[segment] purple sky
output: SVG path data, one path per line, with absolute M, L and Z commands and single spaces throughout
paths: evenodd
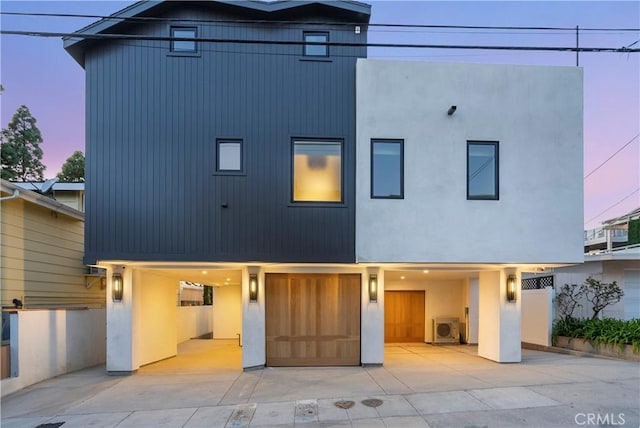
M 585 228 L 595 227 L 602 221 L 628 212 L 640 205 L 640 92 L 640 54 L 610 53 L 581 53 L 580 64 L 584 69 L 584 173 L 588 174 L 628 142 L 636 137 L 628 146 L 585 180 Z M 64 50 L 60 39 L 2 35 L 0 80 L 5 90 L 0 98 L 1 124 L 4 129 L 19 105 L 26 104 L 36 118 L 44 139 L 43 147 L 46 178 L 55 176 L 66 159 L 76 150 L 84 150 L 84 71 Z M 373 1 L 371 23 L 397 23 L 412 24 L 613 28 L 640 28 L 640 2 L 632 1 L 503 2 L 413 1 L 405 2 Z M 369 42 L 401 43 L 550 46 L 575 46 L 575 33 L 556 31 L 496 31 L 386 28 L 372 27 L 369 32 Z M 470 62 L 575 66 L 575 53 L 543 53 L 533 52 L 421 50 L 370 48 L 368 57 L 453 62 Z M 3 12 L 40 12 L 108 15 L 134 2 L 116 1 L 2 1 L 0 6 Z M 0 23 L 3 30 L 75 31 L 95 20 L 75 18 L 21 17 L 2 15 Z M 639 32 L 581 32 L 579 45 L 590 47 L 618 47 L 627 46 L 640 39 Z M 538 207 L 551 212 L 554 207 Z

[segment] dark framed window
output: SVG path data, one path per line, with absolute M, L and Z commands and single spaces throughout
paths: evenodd
M 315 32 L 305 31 L 303 35 L 305 44 L 304 45 L 303 55 L 313 57 L 329 57 L 329 49 L 328 45 L 318 43 L 327 43 L 329 40 L 329 32 Z
M 404 140 L 391 140 L 371 139 L 371 198 L 383 198 L 402 199 L 404 195 Z
M 499 200 L 499 145 L 497 141 L 467 141 L 467 200 Z
M 192 40 L 175 40 L 175 38 L 193 38 L 193 39 L 197 37 L 197 31 L 196 27 L 171 27 L 171 52 L 188 53 L 193 53 L 197 52 L 196 41 Z
M 239 139 L 218 139 L 216 142 L 216 172 L 221 173 L 242 173 L 244 169 L 243 166 L 243 142 Z
M 343 142 L 339 140 L 315 140 L 293 139 L 292 144 L 292 202 L 321 202 L 342 203 L 343 151 Z

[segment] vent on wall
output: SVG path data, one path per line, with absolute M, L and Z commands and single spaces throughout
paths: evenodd
M 432 344 L 459 343 L 459 322 L 457 317 L 440 317 L 433 319 L 433 337 Z

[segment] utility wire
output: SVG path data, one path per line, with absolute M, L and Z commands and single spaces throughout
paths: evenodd
M 637 188 L 632 192 L 628 195 L 623 198 L 603 211 L 586 222 L 586 224 L 590 223 L 592 221 L 608 211 L 613 208 L 617 206 L 632 196 L 636 193 L 640 191 L 640 187 L 638 188 Z
M 356 25 L 372 27 L 420 28 L 439 28 L 462 29 L 505 30 L 557 30 L 575 32 L 576 27 L 553 27 L 531 26 L 482 26 L 460 25 L 405 24 L 395 23 L 374 23 L 352 22 L 332 22 L 277 20 L 232 20 L 190 19 L 170 18 L 148 17 L 125 17 L 109 15 L 75 14 L 22 12 L 0 12 L 0 15 L 25 16 L 84 18 L 101 19 L 137 22 L 166 22 L 221 23 L 271 24 L 273 23 L 284 24 L 307 25 L 343 25 L 347 26 Z M 640 28 L 582 28 L 581 26 L 580 31 L 614 31 L 635 32 L 640 31 Z
M 599 169 L 615 156 L 629 145 L 636 139 L 638 138 L 640 134 L 637 134 L 632 138 L 625 144 L 608 158 L 589 173 L 584 177 L 585 180 Z
M 0 30 L 0 34 L 40 37 L 61 37 L 65 39 L 122 40 L 183 41 L 220 43 L 241 44 L 276 45 L 310 45 L 344 47 L 370 47 L 403 48 L 463 49 L 496 50 L 577 52 L 612 52 L 635 53 L 640 52 L 640 48 L 631 49 L 624 47 L 620 48 L 592 47 L 531 46 L 465 45 L 412 44 L 402 43 L 364 43 L 332 42 L 313 42 L 298 40 L 269 40 L 247 39 L 205 38 L 158 36 L 124 34 L 101 34 L 30 31 L 7 30 Z

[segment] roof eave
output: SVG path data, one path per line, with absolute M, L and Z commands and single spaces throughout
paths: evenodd
M 371 6 L 360 2 L 347 0 L 319 1 L 285 0 L 267 3 L 261 1 L 215 0 L 210 0 L 211 3 L 218 3 L 268 13 L 278 12 L 290 9 L 298 8 L 314 4 L 319 4 L 338 9 L 351 13 L 358 18 L 357 22 L 368 23 L 370 18 Z M 140 15 L 165 2 L 161 1 L 139 1 L 105 18 L 99 20 L 74 32 L 74 34 L 98 34 L 106 31 L 120 23 L 122 19 L 131 18 Z M 88 40 L 84 37 L 65 36 L 63 40 L 63 48 L 84 68 L 85 64 L 84 45 Z

